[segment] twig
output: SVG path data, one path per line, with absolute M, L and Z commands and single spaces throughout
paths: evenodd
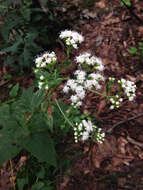
M 140 117 L 143 116 L 143 113 L 141 113 L 137 115 L 129 118 L 126 120 L 121 121 L 115 124 L 108 130 L 105 132 L 111 134 L 113 132 L 114 128 L 122 124 L 135 119 Z
M 127 5 L 124 1 L 125 0 L 121 0 L 121 1 L 126 7 L 130 12 L 132 16 L 133 15 L 140 24 L 143 25 L 143 20 L 142 20 L 134 13 L 133 8 Z
M 136 141 L 132 138 L 128 136 L 127 135 L 127 140 L 131 143 L 140 147 L 143 148 L 143 143 Z

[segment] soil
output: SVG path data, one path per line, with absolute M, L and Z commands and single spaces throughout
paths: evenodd
M 95 142 L 91 143 L 88 142 L 83 144 L 74 145 L 67 155 L 67 158 L 72 153 L 83 150 L 83 154 L 75 158 L 72 163 L 72 167 L 68 171 L 69 175 L 65 177 L 57 189 L 64 190 L 108 190 L 142 190 L 143 188 L 143 136 L 143 105 L 142 101 L 143 93 L 143 60 L 141 56 L 128 55 L 128 51 L 132 45 L 133 46 L 137 47 L 137 43 L 143 41 L 143 24 L 136 19 L 132 12 L 125 6 L 121 6 L 120 1 L 106 0 L 94 1 L 80 1 L 74 0 L 70 2 L 59 0 L 62 5 L 61 16 L 65 21 L 70 18 L 70 27 L 75 30 L 79 31 L 85 38 L 85 42 L 80 47 L 78 53 L 89 51 L 96 56 L 101 57 L 105 65 L 105 71 L 104 73 L 106 77 L 114 77 L 118 79 L 123 78 L 134 81 L 137 85 L 136 98 L 134 102 L 125 101 L 119 109 L 110 110 L 109 107 L 104 105 L 104 102 L 95 95 L 94 97 L 89 95 L 88 100 L 83 106 L 82 111 L 86 109 L 92 114 L 96 111 L 96 115 L 98 120 L 97 124 L 105 131 L 106 137 L 103 144 L 99 144 Z M 132 2 L 132 10 L 143 22 L 143 2 L 137 0 Z M 56 49 L 62 60 L 64 57 L 60 50 Z M 91 6 L 85 7 L 85 2 L 90 3 Z

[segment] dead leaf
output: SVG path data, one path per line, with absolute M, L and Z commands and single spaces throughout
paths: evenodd
M 97 5 L 95 6 L 98 6 L 100 8 L 105 8 L 106 6 L 106 0 L 101 0 L 95 4 Z

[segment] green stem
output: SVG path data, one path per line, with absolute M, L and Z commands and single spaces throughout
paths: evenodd
M 69 124 L 72 128 L 73 126 L 73 125 L 65 115 L 62 110 L 56 98 L 55 101 L 60 111 L 64 118 Z
M 112 98 L 112 96 L 105 95 L 101 93 L 96 91 L 97 90 L 86 89 L 89 91 L 101 96 L 107 98 L 108 100 L 111 96 Z
M 70 48 L 68 46 L 66 52 L 67 59 L 69 59 L 70 55 Z

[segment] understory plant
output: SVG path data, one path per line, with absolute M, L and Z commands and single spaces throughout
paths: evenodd
M 59 22 L 54 16 L 53 12 L 55 7 L 57 6 L 56 1 L 44 1 L 44 6 L 48 6 L 48 10 L 49 11 L 45 12 L 38 0 L 32 1 L 34 0 L 27 0 L 29 1 L 21 0 L 0 0 L 0 13 L 2 18 L 2 22 L 0 28 L 1 33 L 2 41 L 0 45 L 0 51 L 6 56 L 2 56 L 5 66 L 10 66 L 16 71 L 22 70 L 25 68 L 31 69 L 33 65 L 33 60 L 35 55 L 42 51 L 49 46 L 51 46 L 55 41 L 56 32 L 55 25 L 58 32 Z
M 133 46 L 131 47 L 130 48 L 128 51 L 130 54 L 135 55 L 143 56 L 143 42 L 138 42 L 138 47 L 137 48 Z
M 89 52 L 85 52 L 77 56 L 76 56 L 73 64 L 77 64 L 77 70 L 73 71 L 72 78 L 63 78 L 63 81 L 66 80 L 63 90 L 63 95 L 66 95 L 66 99 L 69 99 L 72 104 L 68 106 L 73 108 L 69 111 L 71 116 L 74 108 L 81 111 L 82 106 L 83 102 L 86 97 L 87 93 L 94 93 L 105 98 L 107 103 L 105 104 L 110 105 L 110 109 L 118 108 L 124 99 L 128 99 L 129 101 L 133 101 L 135 97 L 136 86 L 134 82 L 121 78 L 120 80 L 116 80 L 114 77 L 110 77 L 107 79 L 105 79 L 103 71 L 104 71 L 104 64 L 101 59 L 93 55 Z M 69 124 L 74 130 L 74 136 L 75 142 L 84 141 L 94 136 L 98 142 L 102 143 L 105 135 L 103 131 L 94 124 L 92 122 L 92 118 L 84 116 L 78 116 L 79 120 L 77 121 L 73 118 L 71 123 L 71 118 L 67 117 L 60 109 L 62 115 Z M 54 68 L 58 67 L 57 58 L 56 54 L 53 52 L 46 52 L 39 56 L 35 60 L 36 68 L 34 71 L 36 74 L 37 84 L 40 89 L 46 89 L 49 93 L 51 90 L 51 83 L 47 76 L 46 78 L 46 73 L 51 73 L 51 79 L 53 79 L 52 75 L 54 74 Z M 78 49 L 78 45 L 84 41 L 84 37 L 80 34 L 78 32 L 69 30 L 65 30 L 60 33 L 59 38 L 64 41 L 66 46 L 67 60 L 70 58 L 70 52 L 74 49 Z M 106 84 L 106 92 L 107 93 L 103 94 L 99 91 L 102 89 L 103 84 Z M 115 86 L 116 88 L 115 94 L 112 93 L 112 88 L 113 90 Z M 82 112 L 81 115 L 85 115 Z
M 124 100 L 134 101 L 135 97 L 136 86 L 134 82 L 123 78 L 117 80 L 113 77 L 105 78 L 104 73 L 105 66 L 101 58 L 95 56 L 89 51 L 76 56 L 72 64 L 76 64 L 76 69 L 69 76 L 63 77 L 60 71 L 60 65 L 64 64 L 67 61 L 71 63 L 70 56 L 72 49 L 78 49 L 79 44 L 84 41 L 84 37 L 78 32 L 67 30 L 61 32 L 59 36 L 61 40 L 64 40 L 66 48 L 67 56 L 66 61 L 63 63 L 59 63 L 55 52 L 47 51 L 40 54 L 35 58 L 35 65 L 34 69 L 35 77 L 35 81 L 34 86 L 28 89 L 24 89 L 20 97 L 15 101 L 9 104 L 5 103 L 1 103 L 0 108 L 0 124 L 1 128 L 0 133 L 0 165 L 18 155 L 22 151 L 26 151 L 37 160 L 36 162 L 47 165 L 44 167 L 51 171 L 50 175 L 57 175 L 53 171 L 58 171 L 61 160 L 57 148 L 64 138 L 66 133 L 71 132 L 75 143 L 83 143 L 88 140 L 96 141 L 99 143 L 103 143 L 105 138 L 105 133 L 101 128 L 97 126 L 91 113 L 82 111 L 82 106 L 84 105 L 84 101 L 89 93 L 93 93 L 104 98 L 109 109 L 118 109 Z M 33 189 L 37 188 L 41 189 L 46 187 L 50 184 L 41 183 L 38 176 L 36 184 L 32 183 Z M 106 86 L 106 90 L 104 94 L 101 92 L 103 85 Z M 19 186 L 23 182 L 19 180 Z M 35 170 L 40 172 L 40 168 Z M 24 186 L 29 182 L 24 182 Z M 33 179 L 37 179 L 35 175 Z

